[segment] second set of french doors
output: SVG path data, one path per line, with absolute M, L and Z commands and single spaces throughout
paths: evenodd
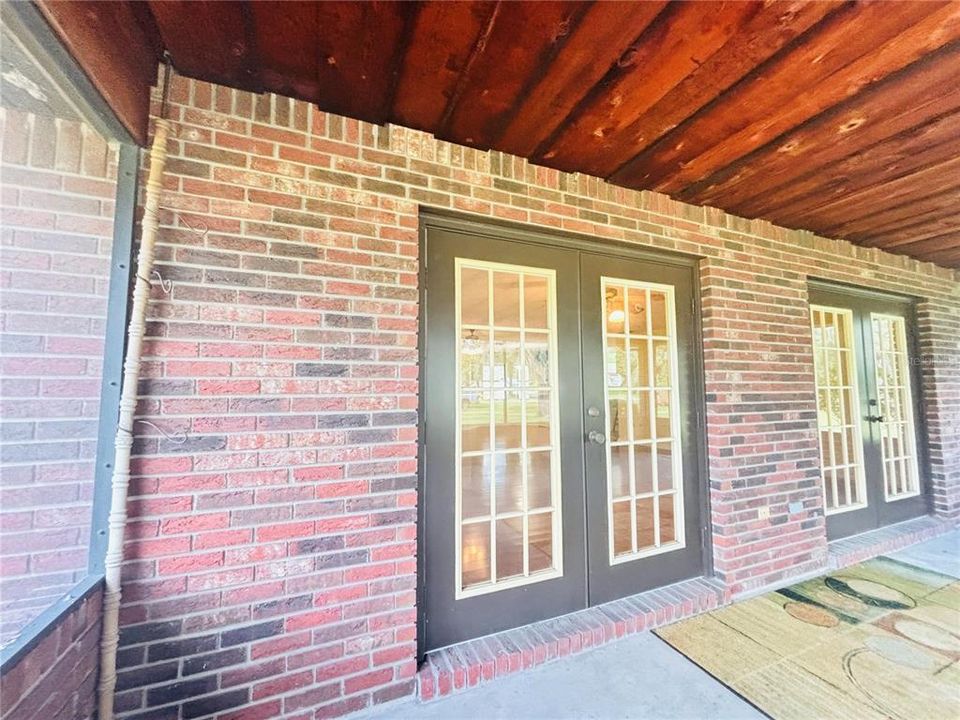
M 828 287 L 813 287 L 810 292 L 810 314 L 813 338 L 822 478 L 829 539 L 848 536 L 924 514 L 928 510 L 924 487 L 919 394 L 912 325 L 912 304 L 907 299 Z

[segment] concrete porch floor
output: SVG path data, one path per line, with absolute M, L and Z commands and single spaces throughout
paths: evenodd
M 767 717 L 651 633 L 646 632 L 458 694 L 426 703 L 410 698 L 357 715 L 364 720 L 403 720 L 438 719 L 451 720 L 587 719 L 598 720 L 636 718 L 741 720 Z M 888 555 L 902 561 L 960 578 L 960 531 L 953 532 Z

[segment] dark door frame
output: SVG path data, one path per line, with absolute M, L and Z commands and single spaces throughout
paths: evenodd
M 419 229 L 419 263 L 418 274 L 420 310 L 418 360 L 419 364 L 418 461 L 417 482 L 418 498 L 422 498 L 427 481 L 425 400 L 426 388 L 425 368 L 427 315 L 427 235 L 430 228 L 458 231 L 479 237 L 557 248 L 561 248 L 686 268 L 691 274 L 693 293 L 692 299 L 695 333 L 694 341 L 696 358 L 692 364 L 691 386 L 693 393 L 692 403 L 696 411 L 696 448 L 698 477 L 697 482 L 701 522 L 700 535 L 703 575 L 713 576 L 712 537 L 706 427 L 706 398 L 699 263 L 703 256 L 684 254 L 675 251 L 641 247 L 631 243 L 560 230 L 477 216 L 440 209 L 421 207 Z M 427 581 L 425 557 L 426 531 L 425 503 L 418 500 L 417 557 L 417 661 L 422 662 L 426 654 L 424 601 Z
M 858 286 L 810 277 L 808 281 L 808 306 L 810 295 L 847 296 L 855 302 L 874 302 L 899 305 L 905 312 L 905 327 L 909 355 L 915 358 L 920 356 L 919 333 L 917 318 L 917 304 L 922 298 L 900 293 L 879 291 Z M 911 383 L 915 439 L 917 455 L 921 503 L 923 507 L 923 514 L 929 514 L 932 508 L 930 463 L 929 458 L 929 445 L 926 421 L 923 411 L 924 403 L 924 391 L 920 363 L 910 361 L 907 357 Z M 829 542 L 905 520 L 917 515 L 908 513 L 909 517 L 895 517 L 892 521 L 884 522 L 882 508 L 874 508 L 879 522 L 875 527 L 844 533 L 831 532 L 829 525 L 825 523 Z M 865 372 L 865 364 L 873 360 L 866 357 L 864 347 L 864 356 L 856 359 L 859 372 Z M 862 403 L 866 403 L 867 398 L 862 398 Z

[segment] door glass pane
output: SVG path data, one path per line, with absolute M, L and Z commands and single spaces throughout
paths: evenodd
M 488 325 L 489 297 L 489 270 L 481 268 L 463 268 L 460 280 L 462 311 L 461 317 L 463 325 L 479 325 L 484 326 Z
M 524 281 L 524 303 L 525 307 L 524 326 L 529 329 L 533 328 L 548 329 L 548 283 L 546 277 L 534 275 L 526 275 Z
M 619 445 L 610 447 L 610 451 L 611 457 L 610 461 L 611 475 L 611 491 L 614 498 L 628 497 L 631 495 L 630 484 L 630 445 Z
M 674 465 L 673 452 L 673 444 L 669 442 L 658 442 L 656 446 L 656 455 L 658 482 L 658 488 L 662 491 L 668 491 L 674 489 L 674 480 L 673 469 Z
M 462 469 L 462 501 L 461 506 L 463 519 L 489 516 L 493 470 L 489 455 L 463 457 L 461 465 Z
M 513 391 L 501 391 L 494 391 L 493 416 L 495 447 L 499 450 L 516 449 L 522 446 L 522 425 L 523 407 L 521 401 L 521 393 Z
M 494 462 L 496 506 L 496 514 L 513 513 L 523 509 L 523 494 L 522 469 L 520 465 L 521 453 L 493 454 Z
M 494 292 L 493 305 L 494 325 L 501 327 L 520 327 L 520 274 L 515 272 L 494 272 L 493 274 L 493 288 Z
M 488 382 L 486 374 L 489 369 L 489 355 L 490 349 L 489 336 L 486 330 L 479 330 L 475 328 L 471 328 L 462 330 L 460 351 L 461 355 L 460 376 L 461 388 L 478 388 L 486 386 Z
M 552 421 L 551 414 L 552 408 L 550 391 L 528 391 L 524 392 L 525 398 L 526 448 L 548 447 L 551 443 L 551 425 Z
M 458 565 L 460 569 L 458 596 L 473 595 L 561 575 L 561 546 L 555 542 L 560 529 L 560 481 L 556 362 L 555 273 L 551 270 L 456 259 L 458 388 L 460 406 L 457 421 L 458 464 L 457 495 Z
M 496 521 L 496 543 L 497 579 L 501 580 L 516 577 L 524 574 L 524 544 L 523 532 L 524 518 L 517 517 Z
M 517 332 L 494 331 L 493 336 L 493 352 L 494 362 L 492 376 L 494 387 L 520 387 L 524 384 L 522 375 L 523 367 L 521 352 L 521 335 Z
M 463 394 L 461 401 L 461 448 L 463 452 L 467 452 L 488 450 L 490 446 L 491 394 L 487 392 L 468 391 Z
M 644 288 L 628 287 L 627 292 L 629 332 L 633 336 L 642 336 L 649 335 L 648 320 L 648 293 Z
M 533 509 L 552 507 L 551 456 L 551 451 L 527 453 L 527 478 L 528 508 Z
M 650 370 L 650 341 L 645 338 L 638 339 L 632 338 L 630 341 L 630 355 L 631 383 L 633 387 L 652 387 L 653 383 L 653 379 Z
M 528 521 L 528 544 L 529 572 L 534 573 L 552 568 L 553 540 L 553 526 L 552 513 L 547 512 L 530 515 Z
M 613 552 L 615 557 L 632 554 L 633 549 L 631 511 L 631 500 L 612 502 L 611 520 Z
M 863 468 L 859 402 L 853 338 L 853 317 L 850 309 L 811 306 L 811 317 L 814 345 L 813 351 L 817 392 L 817 414 L 820 440 L 821 472 L 827 514 L 860 508 L 866 503 L 865 481 Z
M 623 392 L 610 392 L 608 389 L 607 398 L 608 411 L 607 415 L 608 429 L 608 438 L 612 442 L 630 441 L 629 417 L 627 403 L 627 394 Z
M 670 397 L 672 392 L 668 390 L 659 390 L 654 393 L 655 407 L 654 406 L 655 417 L 655 429 L 657 438 L 669 439 L 672 434 L 672 418 L 671 413 L 672 405 Z
M 461 553 L 462 583 L 464 588 L 487 583 L 490 579 L 490 522 L 484 521 L 479 523 L 463 524 L 461 531 Z
M 663 340 L 654 340 L 652 344 L 653 348 L 653 366 L 654 384 L 658 387 L 670 387 L 671 383 L 671 342 Z
M 633 401 L 632 405 L 633 421 L 633 440 L 646 440 L 652 438 L 652 429 L 650 419 L 650 401 L 651 395 L 650 391 L 643 390 L 632 393 Z
M 524 381 L 527 386 L 546 388 L 551 387 L 551 376 L 552 360 L 550 350 L 551 335 L 547 333 L 535 332 L 524 332 Z
M 656 529 L 655 506 L 656 498 L 652 497 L 646 498 L 637 498 L 636 503 L 637 545 L 638 551 L 647 550 L 655 546 Z
M 674 438 L 673 421 L 679 410 L 679 396 L 671 385 L 677 354 L 674 311 L 673 288 L 628 280 L 603 278 L 601 282 L 605 310 L 603 348 L 608 367 L 604 374 L 607 412 L 608 455 L 607 460 L 610 560 L 618 562 L 684 546 L 683 532 L 673 522 L 674 495 L 679 491 L 680 464 L 679 438 Z M 624 296 L 626 300 L 626 314 L 622 317 L 615 312 L 622 308 Z M 666 522 L 661 522 L 661 513 L 669 510 L 670 517 Z M 665 493 L 675 493 L 665 496 L 668 500 L 661 503 L 658 498 Z M 666 534 L 660 532 L 661 527 L 670 529 Z M 656 438 L 664 438 L 667 442 L 657 443 Z
M 604 301 L 604 315 L 605 329 L 608 334 L 619 333 L 624 333 L 626 322 L 625 302 L 624 298 L 625 292 L 625 288 L 614 285 L 605 286 Z
M 627 380 L 626 376 L 627 368 L 626 342 L 625 338 L 611 337 L 605 354 L 606 360 L 607 386 L 615 388 L 626 387 Z
M 664 337 L 669 335 L 667 320 L 667 297 L 665 293 L 653 291 L 650 294 L 651 328 L 652 335 Z
M 660 525 L 659 529 L 661 542 L 670 542 L 676 533 L 675 520 L 674 495 L 659 495 L 659 517 Z
M 919 479 L 911 389 L 904 317 L 872 313 L 871 319 L 877 400 L 876 414 L 883 419 L 878 422 L 882 439 L 881 446 L 884 471 L 885 498 L 890 501 L 919 494 Z
M 654 478 L 653 463 L 654 459 L 653 446 L 651 445 L 638 444 L 634 446 L 634 457 L 635 485 L 637 494 L 647 494 L 654 492 Z

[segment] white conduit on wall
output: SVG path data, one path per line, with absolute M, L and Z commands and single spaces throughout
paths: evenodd
M 105 561 L 105 590 L 104 594 L 99 689 L 99 720 L 112 720 L 116 679 L 116 660 L 119 637 L 119 617 L 124 536 L 127 518 L 127 505 L 134 418 L 136 409 L 143 339 L 146 325 L 146 313 L 151 288 L 148 279 L 153 272 L 154 250 L 159 221 L 159 208 L 169 129 L 167 119 L 157 119 L 150 155 L 150 168 L 145 191 L 145 203 L 128 335 L 116 438 L 111 500 L 108 524 L 109 532 Z

